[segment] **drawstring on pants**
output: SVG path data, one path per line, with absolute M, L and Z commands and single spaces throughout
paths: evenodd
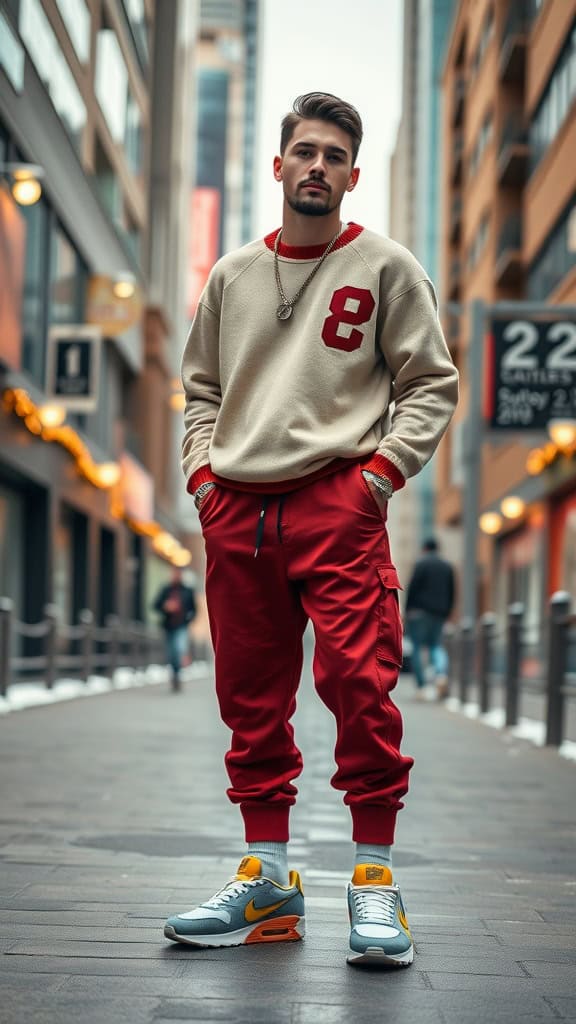
M 258 521 L 255 545 L 254 558 L 257 557 L 261 546 L 264 534 L 266 512 L 270 501 L 270 497 L 266 495 L 263 499 Z M 279 500 L 277 518 L 277 532 L 280 542 L 282 542 L 281 517 L 285 499 L 285 495 L 282 495 Z
M 269 497 L 265 496 L 262 502 L 262 506 L 260 511 L 256 534 L 254 558 L 257 558 L 264 534 L 265 518 L 266 512 L 269 502 Z

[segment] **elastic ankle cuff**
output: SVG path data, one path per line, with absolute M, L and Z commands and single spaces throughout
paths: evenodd
M 282 804 L 278 805 L 262 803 L 246 803 L 240 805 L 245 827 L 245 838 L 247 843 L 262 841 L 280 842 L 285 843 L 289 841 L 289 823 L 290 805 Z
M 353 825 L 353 833 L 352 838 L 354 842 L 365 844 L 392 845 L 394 841 L 395 827 L 398 810 L 376 805 L 361 804 L 350 806 Z

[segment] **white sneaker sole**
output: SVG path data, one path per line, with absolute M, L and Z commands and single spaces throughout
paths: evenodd
M 166 924 L 164 930 L 164 936 L 172 941 L 191 945 L 202 948 L 231 947 L 245 944 L 284 941 L 296 941 L 303 938 L 305 934 L 305 917 L 302 917 L 288 928 L 284 927 L 274 928 L 274 919 L 258 925 L 257 929 L 253 925 L 227 934 L 194 936 L 178 934 L 172 925 Z M 254 937 L 250 938 L 257 930 L 259 938 Z M 281 920 L 277 924 L 281 926 Z
M 406 952 L 396 955 L 388 955 L 381 947 L 369 947 L 362 953 L 353 952 L 347 958 L 347 963 L 356 966 L 376 966 L 408 967 L 413 963 L 414 955 L 414 950 L 412 945 Z

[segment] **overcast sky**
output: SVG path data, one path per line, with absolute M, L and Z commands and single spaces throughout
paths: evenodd
M 262 14 L 259 141 L 257 146 L 255 230 L 257 235 L 263 235 L 281 223 L 282 188 L 272 177 L 272 159 L 278 151 L 280 121 L 298 94 L 316 90 L 331 92 L 353 103 L 361 114 L 364 126 L 364 138 L 357 162 L 361 169 L 360 179 L 355 191 L 345 199 L 342 209 L 344 217 L 379 232 L 387 232 L 389 160 L 394 147 L 401 105 L 402 27 L 402 0 L 262 0 Z

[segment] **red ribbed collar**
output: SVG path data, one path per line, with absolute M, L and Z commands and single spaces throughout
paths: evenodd
M 294 246 L 286 245 L 281 239 L 278 252 L 280 256 L 291 259 L 316 259 L 322 256 L 327 246 L 326 244 L 307 246 Z M 332 252 L 342 248 L 360 235 L 364 228 L 350 221 L 347 227 L 339 237 L 334 246 Z M 264 242 L 269 249 L 273 251 L 276 238 L 281 229 L 279 228 L 264 237 Z

